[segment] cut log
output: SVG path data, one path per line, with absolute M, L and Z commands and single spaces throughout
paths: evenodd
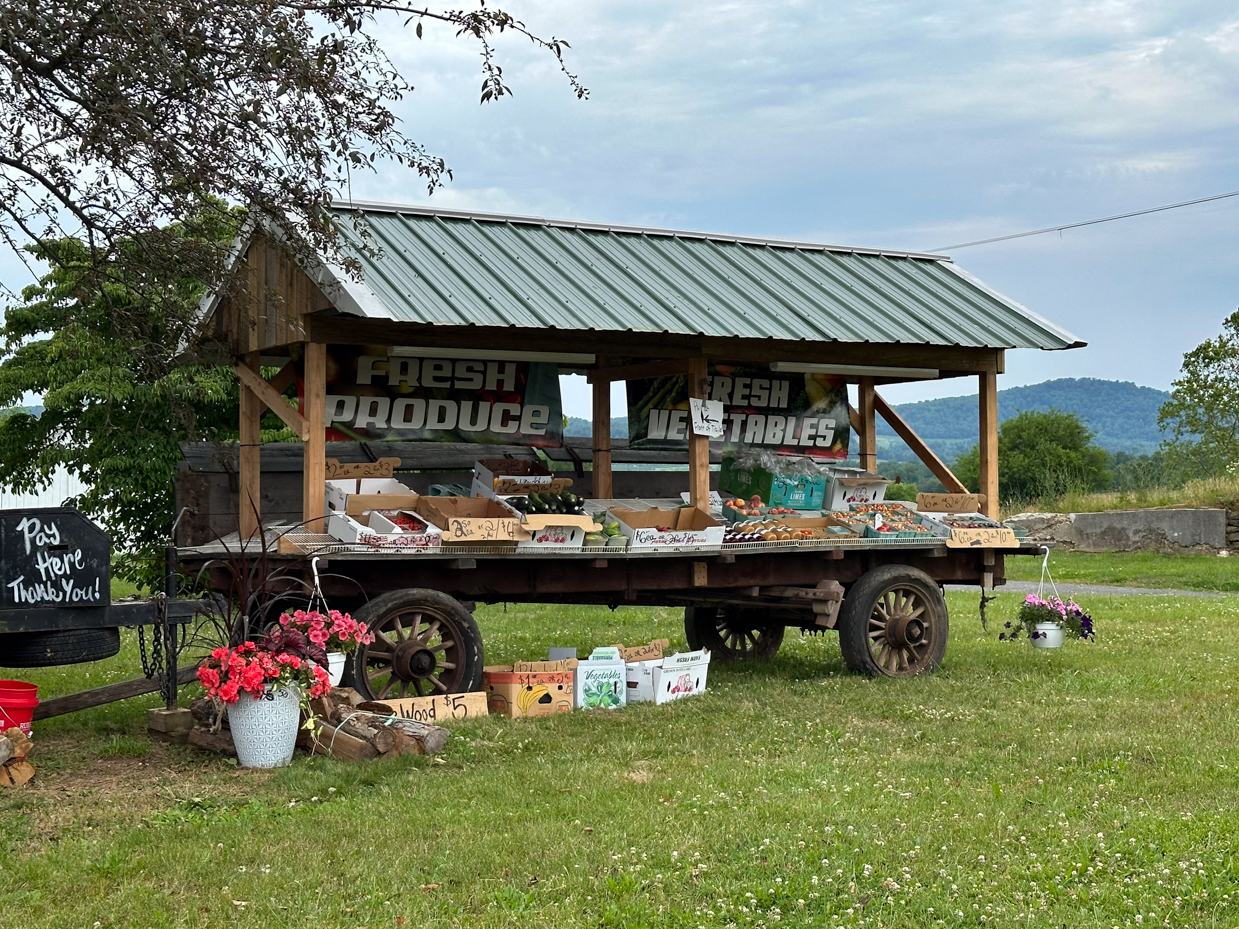
M 0 765 L 2 765 L 13 757 L 13 746 L 11 740 L 4 736 L 0 736 Z
M 190 711 L 196 721 L 206 728 L 215 728 L 217 720 L 223 715 L 222 709 L 212 698 L 203 696 L 195 699 L 191 702 Z M 226 716 L 223 725 L 227 725 Z
M 0 765 L 0 787 L 9 787 L 14 786 L 12 780 L 8 774 L 8 770 L 6 766 Z
M 364 739 L 376 748 L 380 754 L 389 753 L 395 746 L 397 741 L 395 731 L 379 723 L 376 718 L 369 714 L 358 715 L 356 711 L 347 706 L 334 706 L 328 715 L 328 721 L 338 729 L 356 737 Z
M 317 731 L 311 734 L 308 730 L 301 730 L 305 735 L 308 744 L 313 753 L 354 761 L 371 760 L 378 757 L 380 753 L 372 744 L 364 739 L 356 737 L 328 723 L 319 723 Z
M 371 726 L 382 726 L 399 731 L 408 738 L 410 744 L 402 748 L 401 753 L 411 753 L 433 755 L 441 751 L 451 733 L 447 729 L 412 720 L 366 713 L 354 716 L 353 720 L 360 720 Z M 336 713 L 345 715 L 356 714 L 356 710 L 337 708 Z
M 346 687 L 335 687 L 330 691 L 329 696 L 336 704 L 347 704 L 354 707 L 363 702 L 365 698 L 354 688 Z
M 25 757 L 33 747 L 33 743 L 19 727 L 12 727 L 3 732 L 3 737 L 9 740 L 12 750 L 11 758 L 21 759 Z
M 205 751 L 215 752 L 235 757 L 237 752 L 229 729 L 224 728 L 217 732 L 213 732 L 202 726 L 197 726 L 188 733 L 188 744 Z
M 11 761 L 2 767 L 10 783 L 5 786 L 22 786 L 35 776 L 35 767 L 28 762 L 24 761 Z

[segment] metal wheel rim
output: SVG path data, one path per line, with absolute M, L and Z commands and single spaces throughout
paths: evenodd
M 757 626 L 732 625 L 736 620 L 720 610 L 715 620 L 715 628 L 724 654 L 733 657 L 750 657 L 757 654 L 759 643 L 767 633 L 764 628 Z
M 364 648 L 363 665 L 367 685 L 376 700 L 454 693 L 463 680 L 464 664 L 461 632 L 451 618 L 431 608 L 405 608 L 386 615 L 370 627 L 376 639 Z
M 882 673 L 889 675 L 914 674 L 925 669 L 930 664 L 935 632 L 934 626 L 927 614 L 929 606 L 923 594 L 913 586 L 896 585 L 883 592 L 876 601 L 868 619 L 867 642 L 873 661 Z

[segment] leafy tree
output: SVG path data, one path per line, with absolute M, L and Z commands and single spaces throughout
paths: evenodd
M 29 247 L 34 257 L 49 263 L 51 270 L 22 293 L 21 303 L 7 307 L 1 334 L 5 344 L 0 369 L 0 404 L 15 405 L 30 393 L 41 395 L 44 409 L 39 417 L 17 410 L 0 421 L 0 480 L 23 490 L 41 487 L 59 466 L 77 475 L 91 488 L 73 503 L 108 526 L 118 555 L 117 574 L 148 586 L 159 576 L 161 556 L 173 520 L 174 484 L 180 441 L 202 438 L 236 438 L 239 392 L 231 369 L 206 365 L 174 351 L 187 338 L 186 313 L 163 313 L 166 305 L 194 306 L 203 291 L 202 283 L 186 275 L 170 283 L 158 305 L 147 300 L 145 287 L 131 287 L 116 267 L 97 269 L 84 242 L 68 237 Z M 213 210 L 193 224 L 193 233 L 226 242 L 233 237 L 241 216 Z M 183 226 L 160 230 L 158 235 L 188 237 L 190 230 Z M 121 248 L 141 252 L 143 242 L 121 243 Z
M 1168 470 L 1184 477 L 1202 477 L 1222 474 L 1239 462 L 1239 309 L 1224 321 L 1222 334 L 1203 343 L 1184 355 L 1181 375 L 1172 385 L 1171 398 L 1159 409 L 1159 425 L 1170 430 L 1173 437 L 1162 444 Z
M 85 245 L 69 257 L 76 268 L 89 261 L 98 276 L 107 268 L 126 289 L 142 288 L 151 273 L 146 302 L 170 296 L 161 281 L 185 273 L 216 287 L 228 243 L 158 234 L 162 222 L 184 219 L 209 203 L 242 204 L 280 224 L 293 251 L 336 258 L 337 222 L 328 209 L 333 197 L 349 191 L 352 177 L 386 160 L 411 168 L 432 191 L 448 172 L 444 162 L 404 135 L 391 106 L 413 89 L 388 59 L 377 37 L 411 24 L 420 39 L 424 24 L 438 24 L 477 44 L 481 53 L 482 103 L 509 94 L 493 43 L 505 31 L 524 37 L 554 56 L 579 98 L 588 93 L 563 64 L 564 41 L 540 38 L 508 13 L 481 3 L 474 11 L 414 7 L 399 0 L 6 0 L 0 7 L 0 238 L 16 250 L 24 242 L 79 236 Z M 58 248 L 32 253 L 50 262 L 61 260 Z
M 1058 495 L 1071 490 L 1102 490 L 1109 486 L 1112 477 L 1107 469 L 1108 456 L 1104 450 L 1092 444 L 1093 434 L 1075 414 L 1059 410 L 1045 412 L 1025 411 L 1002 422 L 999 431 L 999 491 L 1003 500 L 1027 500 Z M 979 446 L 975 446 L 955 461 L 953 471 L 967 487 L 979 488 Z

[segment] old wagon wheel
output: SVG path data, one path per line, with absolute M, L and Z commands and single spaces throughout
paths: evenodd
M 356 611 L 354 618 L 367 624 L 376 636 L 372 643 L 358 647 L 351 661 L 353 686 L 364 696 L 377 700 L 476 691 L 482 684 L 483 654 L 481 634 L 472 615 L 460 602 L 442 592 L 425 589 L 407 589 L 383 594 Z
M 709 648 L 713 657 L 723 661 L 765 659 L 773 657 L 782 645 L 785 629 L 783 624 L 768 619 L 762 611 L 730 606 L 691 606 L 685 608 L 685 626 L 687 643 L 693 649 Z
M 840 644 L 844 660 L 849 669 L 872 676 L 903 677 L 934 671 L 942 661 L 948 639 L 948 611 L 941 591 L 934 580 L 920 570 L 902 565 L 886 565 L 867 573 L 848 591 L 839 616 Z

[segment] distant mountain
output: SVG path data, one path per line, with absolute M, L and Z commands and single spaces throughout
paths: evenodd
M 566 436 L 575 437 L 587 437 L 592 436 L 592 420 L 576 417 L 567 417 L 568 423 L 565 433 Z M 614 417 L 611 421 L 611 434 L 613 438 L 627 438 L 628 434 L 627 417 Z
M 1156 450 L 1162 438 L 1157 425 L 1157 410 L 1170 397 L 1167 392 L 1124 382 L 1085 378 L 1067 378 L 998 391 L 998 405 L 1000 421 L 1025 410 L 1044 411 L 1054 408 L 1076 413 L 1095 434 L 1095 443 L 1112 452 L 1149 453 Z M 940 456 L 949 461 L 978 441 L 978 400 L 976 394 L 903 404 L 897 407 L 899 413 L 909 424 Z M 899 460 L 910 459 L 913 454 L 880 417 L 878 421 L 879 451 L 881 457 Z
M 1157 426 L 1157 410 L 1170 397 L 1167 392 L 1124 382 L 1085 378 L 1067 378 L 998 391 L 999 419 L 1005 419 L 1025 410 L 1045 411 L 1054 408 L 1076 413 L 1096 434 L 1095 443 L 1112 452 L 1150 453 L 1156 450 L 1162 438 Z M 920 436 L 946 461 L 951 461 L 978 441 L 978 400 L 975 394 L 898 405 L 897 410 Z M 878 418 L 879 455 L 886 460 L 907 461 L 915 457 L 885 422 Z M 591 420 L 570 416 L 566 434 L 570 436 L 591 436 Z M 627 417 L 617 417 L 612 419 L 612 436 L 627 437 Z

